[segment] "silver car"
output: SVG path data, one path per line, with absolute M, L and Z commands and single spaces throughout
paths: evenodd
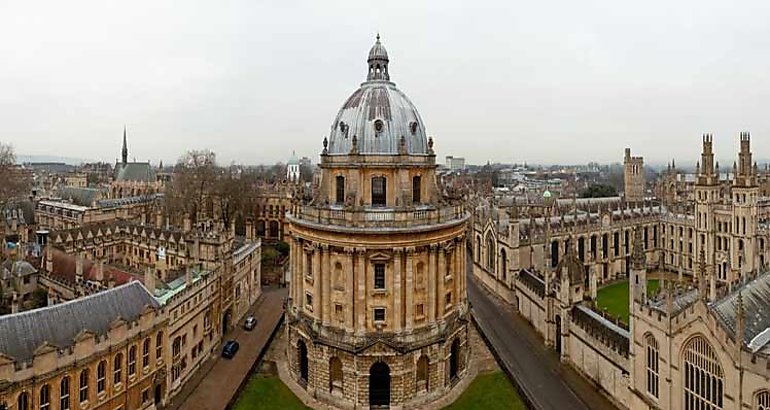
M 254 329 L 257 323 L 256 319 L 253 315 L 249 315 L 245 320 L 243 325 L 244 329 L 250 331 Z

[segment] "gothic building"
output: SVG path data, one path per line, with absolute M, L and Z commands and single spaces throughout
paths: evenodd
M 638 202 L 632 206 L 628 202 L 605 206 L 575 201 L 567 212 L 557 210 L 553 200 L 545 199 L 541 211 L 525 205 L 502 206 L 494 201 L 482 201 L 475 214 L 473 241 L 475 276 L 488 288 L 512 304 L 558 353 L 562 361 L 575 368 L 622 408 L 697 409 L 746 409 L 767 410 L 770 405 L 770 314 L 770 273 L 767 264 L 770 229 L 766 201 L 760 194 L 757 166 L 752 162 L 749 133 L 740 133 L 738 158 L 726 183 L 720 175 L 719 165 L 715 162 L 711 135 L 703 135 L 701 157 L 689 202 L 681 204 Z M 592 303 L 603 281 L 629 278 L 629 324 L 608 317 Z M 673 272 L 655 294 L 647 294 L 647 272 L 652 269 Z
M 321 155 L 322 180 L 312 199 L 295 202 L 287 219 L 291 245 L 291 278 L 290 301 L 287 312 L 288 360 L 292 379 L 318 399 L 338 408 L 373 407 L 415 408 L 444 396 L 466 372 L 469 358 L 464 243 L 468 217 L 462 204 L 442 198 L 436 182 L 436 166 L 432 138 L 428 138 L 416 107 L 390 80 L 388 55 L 379 38 L 369 52 L 367 80 L 346 101 L 335 118 Z

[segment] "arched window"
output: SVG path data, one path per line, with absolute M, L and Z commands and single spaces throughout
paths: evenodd
M 653 335 L 649 334 L 645 336 L 646 348 L 646 362 L 647 384 L 647 392 L 655 398 L 659 398 L 659 353 L 658 344 Z
M 770 410 L 770 391 L 766 390 L 756 393 L 755 400 L 755 410 Z
M 29 394 L 26 392 L 22 392 L 18 397 L 17 402 L 17 406 L 18 410 L 29 410 L 29 403 L 30 405 Z
M 123 357 L 122 353 L 118 353 L 114 358 L 113 371 L 113 383 L 116 385 L 121 383 L 122 379 L 122 365 Z
M 106 361 L 101 361 L 97 367 L 97 393 L 101 393 L 105 391 L 106 387 Z
M 336 202 L 337 204 L 341 204 L 345 202 L 345 179 L 343 176 L 339 175 L 337 176 L 336 177 Z
M 69 376 L 66 376 L 61 379 L 60 384 L 59 396 L 60 398 L 60 404 L 59 406 L 60 410 L 70 410 L 70 380 Z
M 482 240 L 480 236 L 477 235 L 476 240 L 476 247 L 475 258 L 476 262 L 481 262 L 481 244 Z
M 156 338 L 156 359 L 160 360 L 162 358 L 163 350 L 163 332 L 161 331 L 157 333 Z
M 177 336 L 174 340 L 172 344 L 172 356 L 175 358 L 179 356 L 181 352 L 181 337 Z
M 89 376 L 89 369 L 85 369 L 80 372 L 79 381 L 79 402 L 84 402 L 88 400 Z
M 683 353 L 684 364 L 683 368 L 684 388 L 683 400 L 685 410 L 696 410 L 708 408 L 723 410 L 723 392 L 724 375 L 723 370 L 713 349 L 706 339 L 701 336 L 697 336 L 688 342 Z
M 150 351 L 150 347 L 151 341 L 149 337 L 148 337 L 143 340 L 142 360 L 142 364 L 143 368 L 145 368 L 149 366 Z
M 496 254 L 494 240 L 491 234 L 492 233 L 488 233 L 486 239 L 487 265 L 487 269 L 492 272 L 494 272 L 495 266 L 495 256 Z
M 40 388 L 39 406 L 40 410 L 50 410 L 50 387 L 47 383 Z
M 344 289 L 344 276 L 342 264 L 340 262 L 336 262 L 335 264 L 334 271 L 334 287 L 337 289 Z
M 551 244 L 551 267 L 553 268 L 557 266 L 559 262 L 559 245 L 558 241 L 553 241 Z
M 414 176 L 412 180 L 412 203 L 417 204 L 421 203 L 421 176 Z
M 502 280 L 505 281 L 507 280 L 507 255 L 505 250 L 501 248 L 500 255 L 500 267 Z
M 330 384 L 330 392 L 334 394 L 343 395 L 343 374 L 342 363 L 340 359 L 336 357 L 332 357 L 329 364 Z
M 385 206 L 387 202 L 386 197 L 386 178 L 382 176 L 378 176 L 376 177 L 372 177 L 371 181 L 372 185 L 371 198 L 372 206 Z
M 429 361 L 426 355 L 422 355 L 419 359 L 417 363 L 416 382 L 416 391 L 428 391 L 428 385 Z
M 131 346 L 129 350 L 128 357 L 128 373 L 129 377 L 135 375 L 136 373 L 136 346 Z

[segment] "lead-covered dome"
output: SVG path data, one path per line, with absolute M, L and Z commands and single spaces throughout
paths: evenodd
M 429 149 L 424 125 L 415 106 L 390 80 L 388 69 L 389 61 L 387 53 L 378 36 L 376 42 L 369 52 L 367 81 L 346 100 L 332 124 L 327 153 L 349 155 L 353 146 L 353 141 L 355 136 L 357 152 L 361 154 L 399 154 L 402 136 L 407 154 L 428 154 Z

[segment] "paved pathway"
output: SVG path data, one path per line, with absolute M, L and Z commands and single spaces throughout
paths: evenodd
M 557 409 L 592 410 L 617 409 L 588 382 L 569 367 L 560 363 L 556 353 L 546 348 L 542 340 L 532 327 L 512 309 L 510 305 L 492 295 L 475 280 L 472 274 L 472 266 L 468 267 L 468 296 L 472 306 L 472 313 L 482 332 L 489 342 L 507 373 L 512 376 L 532 408 L 546 410 Z M 468 261 L 474 260 L 469 256 Z
M 236 339 L 241 346 L 233 360 L 223 359 L 218 355 L 205 364 L 187 383 L 167 408 L 173 410 L 179 409 L 190 410 L 224 410 L 237 394 L 242 383 L 251 373 L 256 362 L 267 346 L 274 331 L 283 319 L 283 301 L 287 293 L 287 288 L 265 289 L 262 295 L 250 310 L 257 319 L 257 326 L 250 332 L 243 330 L 240 322 L 237 327 L 225 336 L 224 340 Z

